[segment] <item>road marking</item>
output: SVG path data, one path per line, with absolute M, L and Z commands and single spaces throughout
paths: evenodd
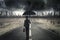
M 31 28 L 31 24 L 30 23 L 29 30 L 29 40 L 32 40 Z
M 33 39 L 28 39 L 31 40 Z
M 31 25 L 30 23 L 29 30 L 29 36 L 32 36 L 31 31 Z

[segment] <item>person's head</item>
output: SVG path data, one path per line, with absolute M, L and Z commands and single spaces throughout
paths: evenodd
M 28 19 L 28 16 L 26 16 L 26 19 Z

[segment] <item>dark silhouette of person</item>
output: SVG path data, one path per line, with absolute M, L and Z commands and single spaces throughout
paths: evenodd
M 27 16 L 26 19 L 24 22 L 24 26 L 26 29 L 26 40 L 29 40 L 29 24 L 31 23 L 29 19 L 28 18 Z

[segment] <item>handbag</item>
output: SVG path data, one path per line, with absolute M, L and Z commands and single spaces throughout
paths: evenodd
M 27 31 L 26 30 L 25 26 L 23 29 L 23 32 Z

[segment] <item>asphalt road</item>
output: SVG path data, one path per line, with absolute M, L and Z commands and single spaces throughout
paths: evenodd
M 32 40 L 59 40 L 59 38 L 58 35 L 51 32 L 42 28 L 41 27 L 44 27 L 42 26 L 43 24 L 42 24 L 39 26 L 36 23 L 33 23 L 31 24 L 31 38 Z M 20 27 L 10 31 L 5 34 L 4 35 L 0 36 L 0 40 L 25 40 L 26 38 L 25 32 L 23 32 L 23 27 Z M 41 27 L 40 27 L 41 26 Z

